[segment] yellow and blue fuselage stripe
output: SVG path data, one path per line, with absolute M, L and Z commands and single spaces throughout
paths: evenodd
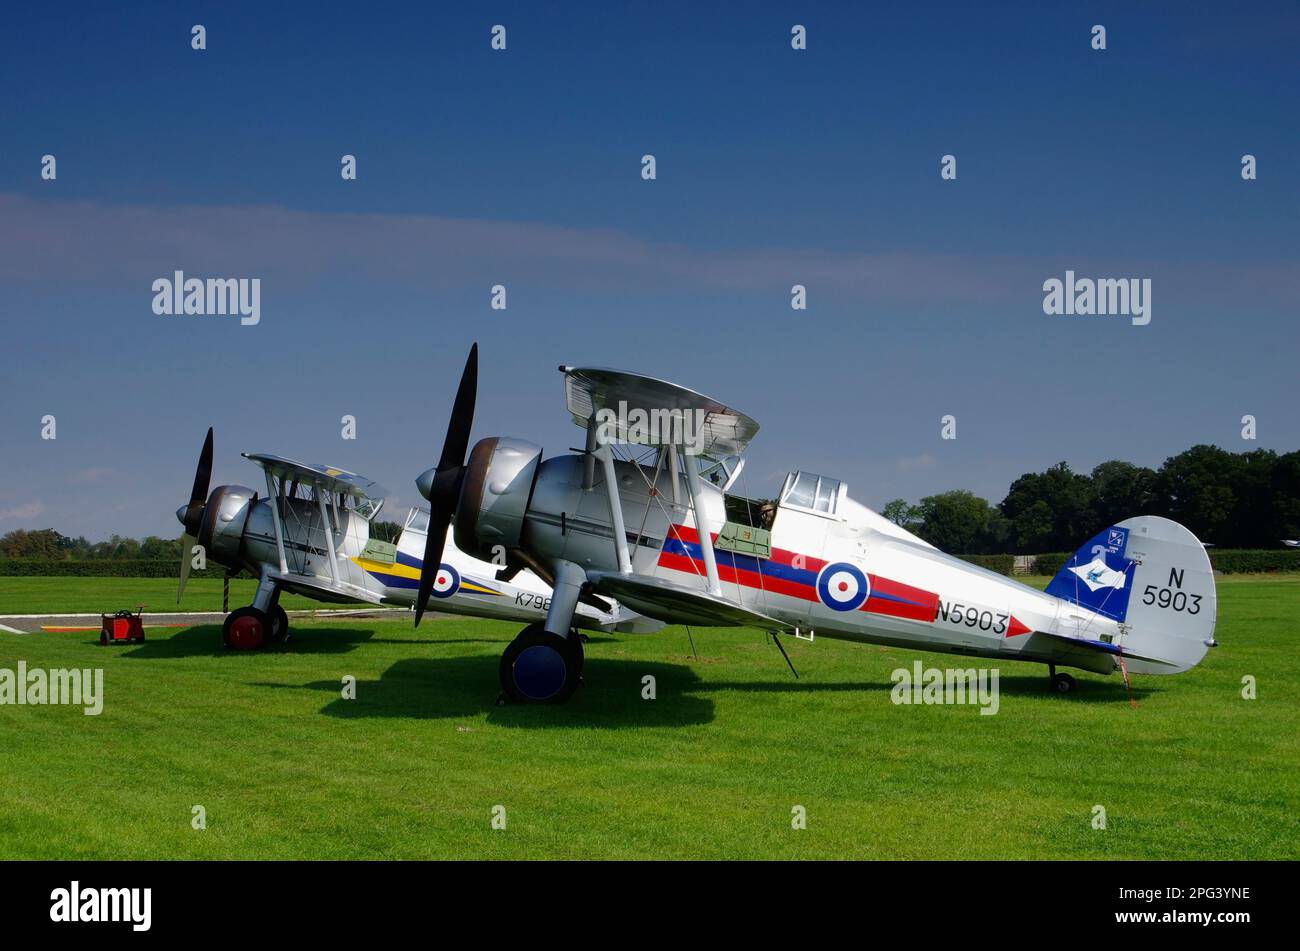
M 355 556 L 352 561 L 387 587 L 414 590 L 418 589 L 422 563 L 422 559 L 398 551 L 396 562 L 391 564 Z M 503 595 L 501 591 L 459 573 L 459 591 L 467 593 L 495 596 Z

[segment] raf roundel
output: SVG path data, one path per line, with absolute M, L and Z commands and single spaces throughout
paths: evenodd
M 870 593 L 869 581 L 861 570 L 849 563 L 833 563 L 825 566 L 819 574 L 817 582 L 817 592 L 822 603 L 834 610 L 841 611 L 855 611 L 865 603 Z
M 456 569 L 444 562 L 439 569 L 432 588 L 432 597 L 447 598 L 455 594 L 459 590 L 461 579 Z

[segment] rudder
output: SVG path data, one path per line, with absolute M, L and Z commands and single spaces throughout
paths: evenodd
M 1154 660 L 1128 659 L 1128 669 L 1138 673 L 1178 673 L 1198 664 L 1214 641 L 1217 601 L 1212 568 L 1203 545 L 1185 526 L 1159 516 L 1142 516 L 1123 521 L 1096 535 L 1066 562 L 1046 589 L 1048 593 L 1118 622 L 1122 633 L 1115 640 L 1125 653 Z

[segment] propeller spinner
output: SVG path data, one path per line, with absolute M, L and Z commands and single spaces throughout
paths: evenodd
M 440 567 L 448 529 L 459 499 L 465 472 L 465 460 L 475 410 L 478 368 L 478 351 L 476 342 L 469 352 L 456 395 L 440 459 L 436 467 L 425 471 L 416 480 L 418 490 L 430 503 L 430 515 L 416 607 L 415 626 L 419 625 Z

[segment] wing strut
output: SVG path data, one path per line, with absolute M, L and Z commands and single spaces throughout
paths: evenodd
M 680 506 L 681 503 L 678 474 L 678 457 L 676 445 L 670 444 L 668 448 L 669 463 L 668 468 L 671 475 L 672 483 L 672 494 L 674 506 Z
M 340 581 L 334 546 L 334 540 L 324 496 L 318 485 L 315 490 L 318 504 L 323 523 L 332 581 L 337 585 Z
M 280 497 L 276 490 L 270 469 L 264 469 L 270 506 L 272 515 L 277 550 L 279 561 L 279 570 L 283 574 L 288 572 L 279 507 L 280 503 Z
M 633 571 L 627 543 L 627 538 L 612 451 L 608 442 L 603 442 L 594 453 L 601 463 L 603 468 L 614 533 L 614 541 L 620 574 L 631 575 Z
M 590 490 L 594 486 L 595 458 L 594 452 L 597 447 L 597 434 L 595 416 L 588 421 L 586 436 L 585 451 L 583 463 L 583 476 L 582 487 L 584 491 Z
M 691 496 L 700 548 L 704 561 L 709 593 L 715 596 L 721 596 L 721 588 L 718 574 L 710 529 L 705 512 L 705 507 L 698 469 L 698 457 L 686 451 L 679 454 L 685 469 L 688 488 Z

